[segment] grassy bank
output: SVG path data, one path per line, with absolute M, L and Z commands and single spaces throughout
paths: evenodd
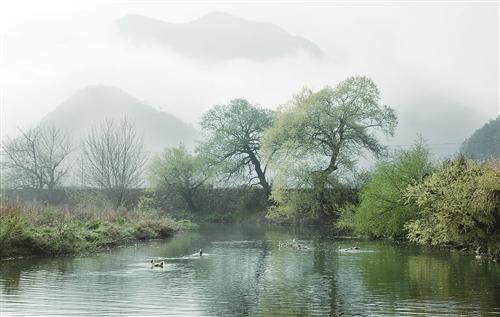
M 108 246 L 122 244 L 133 241 L 172 237 L 171 236 L 178 230 L 194 227 L 185 221 L 177 223 L 172 219 L 153 211 L 101 210 L 71 210 L 44 206 L 12 205 L 2 205 L 0 209 L 0 258 L 40 255 L 59 255 L 80 253 L 96 251 Z

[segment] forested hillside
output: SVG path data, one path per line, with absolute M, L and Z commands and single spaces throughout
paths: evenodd
M 478 129 L 462 144 L 460 152 L 468 158 L 482 160 L 500 157 L 500 115 L 497 118 L 488 122 L 482 127 Z

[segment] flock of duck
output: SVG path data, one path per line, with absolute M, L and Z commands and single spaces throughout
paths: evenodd
M 281 242 L 280 240 L 278 243 L 278 247 L 279 249 L 284 248 L 291 248 L 299 250 L 306 250 L 310 248 L 307 245 L 300 243 L 295 239 L 294 239 L 290 241 Z
M 285 248 L 289 248 L 299 250 L 305 250 L 309 249 L 309 247 L 303 243 L 299 243 L 296 239 L 294 239 L 290 241 L 283 241 L 285 242 L 279 241 L 278 244 L 278 248 L 280 249 Z M 151 259 L 150 263 L 152 268 L 156 267 L 163 268 L 166 262 L 166 259 L 160 260 Z M 359 250 L 358 246 L 348 248 L 344 249 L 340 249 L 340 251 L 344 251 Z M 203 256 L 203 252 L 201 248 L 197 254 L 196 252 L 196 255 Z
M 166 262 L 166 259 L 160 260 L 151 259 L 150 263 L 152 268 L 156 267 L 163 268 Z M 197 254 L 197 255 L 201 256 L 199 257 L 203 256 L 203 252 L 201 248 Z
M 285 242 L 279 241 L 278 244 L 278 248 L 280 249 L 285 248 L 289 248 L 299 250 L 305 250 L 309 249 L 309 247 L 303 243 L 299 243 L 296 239 L 294 239 L 290 241 L 283 241 Z M 359 246 L 355 246 L 351 247 L 342 249 L 339 249 L 340 252 L 347 252 L 351 251 L 360 250 Z

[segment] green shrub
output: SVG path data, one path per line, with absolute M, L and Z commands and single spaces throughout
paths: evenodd
M 21 253 L 32 244 L 33 239 L 29 231 L 26 230 L 27 222 L 25 215 L 21 214 L 19 210 L 14 206 L 2 206 L 0 209 L 0 257 L 6 257 L 16 255 L 17 253 Z
M 500 174 L 491 163 L 478 163 L 462 158 L 446 162 L 431 176 L 423 182 L 411 186 L 408 190 L 407 197 L 419 207 L 419 217 L 406 225 L 409 240 L 420 244 L 435 245 L 448 245 L 453 244 L 479 247 L 493 254 L 500 252 Z
M 336 228 L 342 231 L 349 232 L 355 232 L 356 228 L 355 225 L 356 205 L 352 204 L 347 204 L 342 207 L 341 207 L 339 212 L 340 212 L 341 217 L 339 219 L 336 224 Z
M 187 219 L 183 219 L 178 221 L 177 220 L 176 225 L 177 229 L 183 231 L 191 230 L 195 230 L 199 228 L 199 225 L 194 223 Z
M 366 186 L 362 191 L 360 205 L 355 210 L 351 205 L 341 209 L 341 216 L 337 226 L 342 229 L 350 229 L 359 234 L 373 237 L 404 238 L 406 234 L 405 224 L 418 216 L 418 208 L 416 204 L 407 200 L 405 196 L 407 187 L 422 181 L 432 170 L 429 153 L 420 140 L 411 149 L 398 151 L 393 155 L 392 159 L 380 162 L 376 166 Z

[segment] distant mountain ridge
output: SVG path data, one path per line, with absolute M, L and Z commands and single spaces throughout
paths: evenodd
M 92 85 L 78 91 L 42 119 L 42 124 L 49 123 L 71 132 L 73 141 L 78 142 L 81 137 L 85 136 L 89 129 L 95 124 L 101 122 L 107 118 L 119 119 L 126 117 L 135 123 L 137 130 L 143 137 L 146 149 L 153 152 L 160 152 L 166 147 L 177 146 L 181 143 L 189 147 L 193 146 L 200 133 L 193 126 L 182 121 L 171 114 L 157 110 L 152 107 L 141 102 L 131 95 L 116 87 L 100 85 Z
M 323 52 L 317 45 L 305 38 L 292 35 L 274 24 L 251 21 L 220 12 L 212 12 L 188 23 L 180 24 L 167 22 L 140 15 L 128 15 L 116 21 L 116 25 L 123 36 L 139 43 L 151 43 L 166 46 L 187 57 L 209 60 L 247 59 L 261 61 L 282 57 L 302 51 L 314 57 L 322 56 Z
M 464 141 L 461 147 L 460 152 L 468 158 L 482 160 L 500 158 L 500 115 L 495 120 L 491 120 L 473 133 L 468 139 Z

